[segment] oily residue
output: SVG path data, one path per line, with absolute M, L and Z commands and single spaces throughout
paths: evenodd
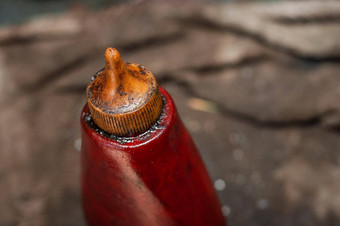
M 137 135 L 138 136 L 119 136 L 112 134 L 110 134 L 106 132 L 99 128 L 97 124 L 93 121 L 92 117 L 89 111 L 87 113 L 84 117 L 84 120 L 89 128 L 95 130 L 97 134 L 98 134 L 109 139 L 117 142 L 121 144 L 124 144 L 131 143 L 134 141 L 142 141 L 148 139 L 151 135 L 155 133 L 161 129 L 165 127 L 163 120 L 166 114 L 165 113 L 165 109 L 166 101 L 164 97 L 162 98 L 163 102 L 163 105 L 161 114 L 159 118 L 151 127 L 151 128 L 142 133 Z

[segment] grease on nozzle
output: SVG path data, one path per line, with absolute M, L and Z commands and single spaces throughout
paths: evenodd
M 94 79 L 88 84 L 87 91 L 87 99 L 90 112 L 95 123 L 103 130 L 108 133 L 120 136 L 134 135 L 142 132 L 148 129 L 156 122 L 160 115 L 162 110 L 162 98 L 160 94 L 158 85 L 154 77 L 150 71 L 142 65 L 136 64 L 124 63 L 120 56 L 119 52 L 113 48 L 106 48 L 105 55 L 106 65 L 104 70 L 98 72 Z

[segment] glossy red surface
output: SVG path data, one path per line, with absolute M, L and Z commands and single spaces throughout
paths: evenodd
M 129 225 L 148 226 L 155 225 L 159 226 L 166 225 L 207 225 L 211 226 L 218 225 L 225 225 L 224 218 L 221 212 L 221 208 L 208 174 L 196 148 L 190 136 L 178 116 L 173 101 L 167 92 L 161 88 L 161 92 L 165 101 L 165 106 L 158 126 L 142 135 L 132 138 L 125 144 L 102 136 L 87 124 L 84 118 L 88 112 L 87 106 L 85 106 L 81 116 L 82 132 L 82 194 L 84 211 L 89 225 Z

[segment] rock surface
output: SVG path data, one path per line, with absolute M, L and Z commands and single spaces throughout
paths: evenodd
M 210 4 L 206 5 L 142 3 L 119 5 L 97 12 L 75 9 L 65 14 L 39 17 L 22 25 L 0 28 L 0 125 L 0 221 L 0 225 L 86 225 L 81 209 L 79 189 L 80 179 L 80 150 L 79 114 L 85 102 L 85 87 L 91 76 L 104 65 L 104 49 L 109 46 L 116 47 L 127 61 L 141 63 L 150 69 L 159 81 L 172 95 L 182 118 L 192 135 L 206 164 L 222 204 L 222 209 L 231 225 L 340 225 L 340 219 L 340 141 L 339 137 L 340 115 L 339 109 L 340 89 L 340 28 L 339 24 L 340 6 L 339 2 L 301 2 Z

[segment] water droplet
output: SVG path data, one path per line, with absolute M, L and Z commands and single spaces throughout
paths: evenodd
M 229 216 L 231 212 L 231 211 L 230 207 L 229 207 L 225 205 L 223 207 L 222 205 L 222 209 L 221 207 L 223 215 L 225 216 Z
M 243 159 L 244 155 L 242 150 L 238 149 L 237 149 L 233 151 L 233 158 L 238 161 Z
M 244 144 L 246 141 L 246 136 L 242 133 L 236 132 L 232 132 L 229 136 L 229 142 L 236 145 L 240 144 Z
M 79 138 L 75 140 L 74 143 L 74 147 L 77 151 L 81 151 L 81 138 Z
M 264 209 L 268 207 L 268 201 L 265 199 L 261 199 L 257 200 L 257 204 L 256 202 L 258 208 L 260 209 Z
M 186 125 L 191 132 L 196 132 L 200 130 L 201 129 L 201 125 L 199 121 L 193 119 L 187 118 L 186 123 Z
M 89 114 L 88 113 L 85 117 L 85 121 L 88 122 L 92 121 L 91 120 L 91 115 Z
M 242 185 L 245 183 L 246 179 L 247 178 L 243 175 L 237 175 L 235 179 L 237 184 Z
M 217 179 L 216 181 L 215 179 L 214 185 L 215 189 L 219 191 L 223 191 L 224 190 L 226 186 L 225 181 L 221 179 Z

